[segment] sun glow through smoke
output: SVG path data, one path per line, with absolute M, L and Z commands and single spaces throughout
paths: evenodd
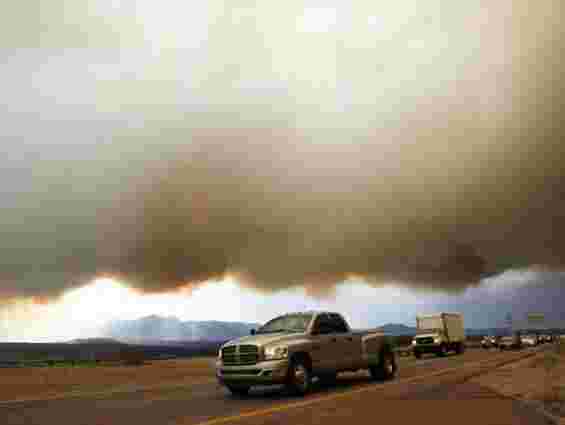
M 76 338 L 99 337 L 101 327 L 110 321 L 120 319 L 130 320 L 153 314 L 164 316 L 175 316 L 182 320 L 231 320 L 242 315 L 241 291 L 233 280 L 229 277 L 220 282 L 211 281 L 203 286 L 194 289 L 158 294 L 144 294 L 129 287 L 114 279 L 105 277 L 96 279 L 90 284 L 69 291 L 56 301 L 46 303 L 41 300 L 28 299 L 16 301 L 6 308 L 0 310 L 0 340 L 40 342 L 53 341 L 65 341 Z
M 316 299 L 308 295 L 304 288 L 282 291 L 275 294 L 258 294 L 251 289 L 239 287 L 234 278 L 229 276 L 221 281 L 211 281 L 202 286 L 159 294 L 145 294 L 127 286 L 115 279 L 106 277 L 97 279 L 85 286 L 68 291 L 59 300 L 47 303 L 29 300 L 19 300 L 6 309 L 0 309 L 0 341 L 29 342 L 63 342 L 78 338 L 102 337 L 101 328 L 111 320 L 134 320 L 148 315 L 173 316 L 181 320 L 204 320 L 264 322 L 276 315 L 301 310 L 319 309 L 342 311 L 354 327 L 365 327 L 378 318 L 370 310 L 377 304 L 381 313 L 388 314 L 396 309 L 396 305 L 403 303 L 423 305 L 431 301 L 431 297 L 416 296 L 404 288 L 392 286 L 372 288 L 359 281 L 353 281 L 338 287 L 334 299 Z M 372 299 L 372 305 L 360 305 L 358 299 Z

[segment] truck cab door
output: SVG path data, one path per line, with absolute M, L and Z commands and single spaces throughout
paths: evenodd
M 313 369 L 316 371 L 334 371 L 338 369 L 343 361 L 344 349 L 342 341 L 332 325 L 327 314 L 322 314 L 317 317 L 313 327 L 312 336 L 312 351 L 311 356 Z
M 342 356 L 339 360 L 339 369 L 353 369 L 359 366 L 362 360 L 361 343 L 361 336 L 353 334 L 345 321 L 339 314 L 331 313 L 330 316 L 332 324 L 338 339 Z

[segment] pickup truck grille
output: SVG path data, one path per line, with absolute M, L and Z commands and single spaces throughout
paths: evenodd
M 229 346 L 222 349 L 222 361 L 224 365 L 252 365 L 256 364 L 259 360 L 259 351 L 257 346 L 253 345 L 241 345 L 237 346 Z
M 417 344 L 432 344 L 434 341 L 432 337 L 425 337 L 421 338 L 416 338 Z
M 262 371 L 259 369 L 239 369 L 233 370 L 225 369 L 221 371 L 223 375 L 257 375 Z

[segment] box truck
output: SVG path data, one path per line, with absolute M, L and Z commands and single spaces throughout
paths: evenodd
M 418 315 L 416 319 L 417 329 L 416 335 L 412 341 L 412 346 L 413 352 L 416 358 L 420 358 L 423 353 L 434 353 L 440 356 L 444 356 L 450 351 L 454 351 L 458 354 L 462 353 L 465 348 L 465 335 L 463 319 L 463 315 L 459 313 L 449 313 L 444 312 L 431 314 Z

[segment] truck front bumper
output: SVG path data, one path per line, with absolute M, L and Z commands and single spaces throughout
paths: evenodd
M 436 343 L 432 344 L 417 344 L 412 346 L 413 352 L 426 353 L 436 353 L 440 351 L 440 344 L 434 344 Z
M 223 385 L 235 384 L 248 385 L 262 385 L 281 384 L 285 382 L 287 375 L 289 364 L 288 359 L 282 360 L 264 361 L 253 365 L 239 366 L 229 366 L 223 365 L 221 361 L 216 361 L 216 377 L 219 383 Z

